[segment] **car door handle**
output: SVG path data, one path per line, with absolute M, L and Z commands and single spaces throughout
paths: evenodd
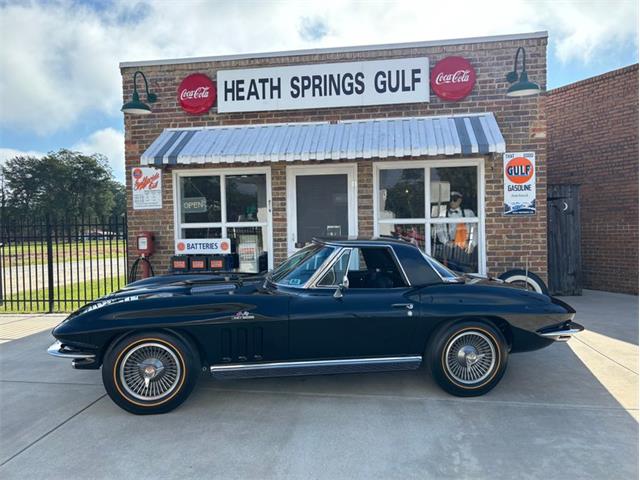
M 412 310 L 414 307 L 415 306 L 411 303 L 398 303 L 396 304 L 392 304 L 392 308 L 405 308 L 408 310 Z

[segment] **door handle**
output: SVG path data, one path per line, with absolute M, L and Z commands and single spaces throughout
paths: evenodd
M 405 308 L 408 310 L 412 310 L 414 307 L 415 306 L 411 303 L 398 303 L 396 304 L 392 304 L 392 308 Z

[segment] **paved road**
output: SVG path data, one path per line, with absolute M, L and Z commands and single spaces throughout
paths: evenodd
M 499 386 L 483 398 L 458 399 L 442 393 L 422 371 L 410 372 L 225 381 L 204 378 L 186 404 L 169 415 L 138 417 L 123 412 L 106 397 L 97 371 L 73 371 L 65 360 L 49 358 L 43 351 L 52 340 L 47 331 L 0 345 L 0 423 L 0 476 L 4 479 L 46 478 L 55 479 L 261 478 L 472 479 L 638 479 L 638 297 L 586 291 L 586 296 L 567 299 L 578 308 L 578 318 L 590 331 L 566 344 L 555 344 L 545 350 L 512 356 L 507 373 Z

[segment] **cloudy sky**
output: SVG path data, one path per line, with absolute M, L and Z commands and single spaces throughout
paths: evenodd
M 519 0 L 393 1 L 204 1 L 67 0 L 27 1 L 0 1 L 0 162 L 17 154 L 26 153 L 37 155 L 65 147 L 89 153 L 101 153 L 107 156 L 117 177 L 123 180 L 123 120 L 121 112 L 121 81 L 118 63 L 124 61 L 415 41 L 493 35 L 547 30 L 549 34 L 548 67 L 548 89 L 638 62 L 638 2 L 634 0 Z

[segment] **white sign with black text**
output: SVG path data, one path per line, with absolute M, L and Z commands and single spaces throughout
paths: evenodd
M 162 179 L 161 170 L 151 167 L 134 167 L 132 170 L 132 190 L 133 210 L 162 209 L 162 186 L 161 181 Z
M 425 57 L 372 61 L 350 62 L 250 69 L 222 70 L 217 72 L 218 106 L 218 113 L 277 110 L 395 104 L 421 102 L 429 102 L 429 60 Z

